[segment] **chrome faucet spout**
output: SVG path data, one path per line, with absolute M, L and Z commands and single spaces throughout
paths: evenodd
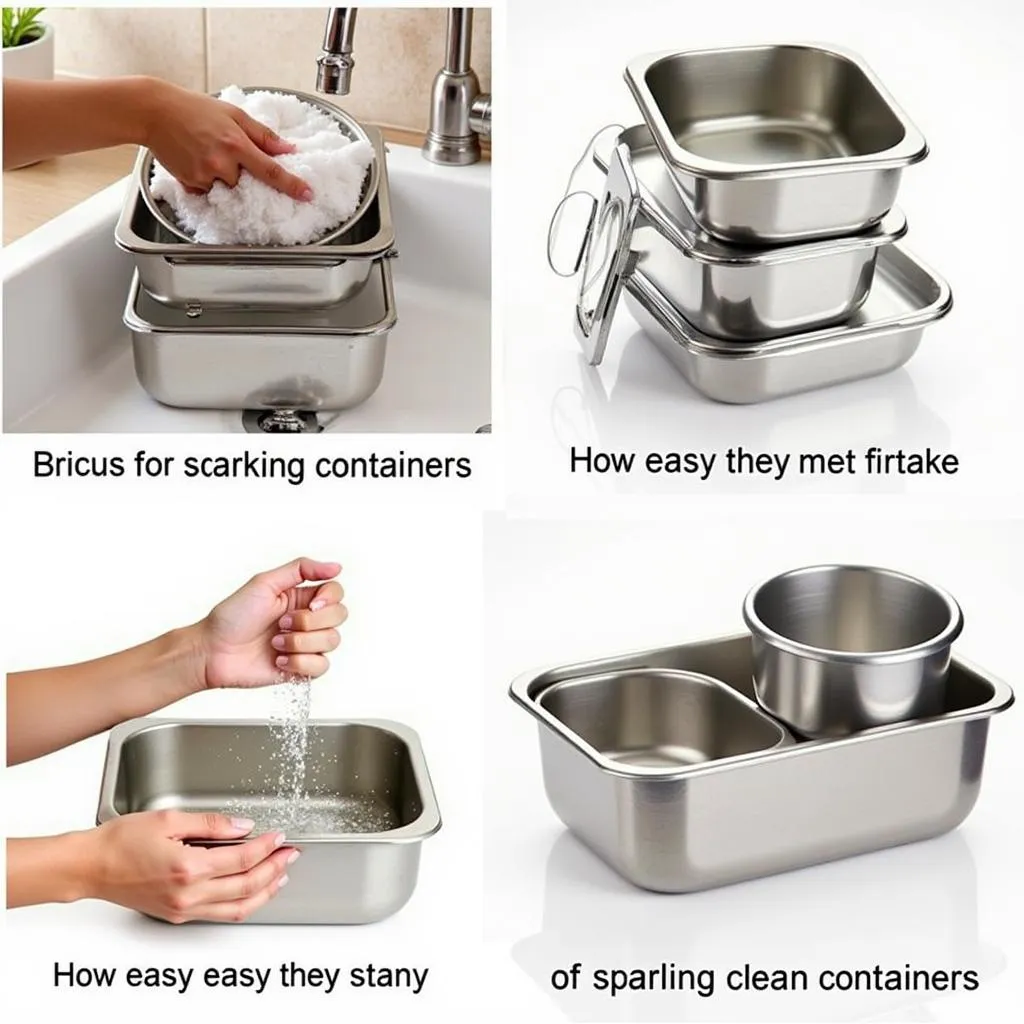
M 491 96 L 481 92 L 478 78 L 471 65 L 473 8 L 448 8 L 443 68 L 435 76 L 430 99 L 430 123 L 422 149 L 424 157 L 431 162 L 452 165 L 465 165 L 477 162 L 481 157 L 480 137 L 491 135 Z M 322 51 L 317 61 L 317 92 L 337 96 L 349 95 L 354 64 L 353 45 L 358 8 L 330 8 L 328 12 Z
M 322 51 L 317 63 L 317 90 L 322 93 L 334 95 L 348 95 L 351 85 L 351 77 L 355 62 L 353 54 L 354 33 L 358 8 L 331 8 L 328 12 Z

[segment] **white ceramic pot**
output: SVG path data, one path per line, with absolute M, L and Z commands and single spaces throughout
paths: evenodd
M 48 80 L 54 78 L 54 42 L 55 32 L 51 25 L 43 24 L 43 35 L 31 42 L 13 47 L 3 48 L 2 71 L 4 77 L 40 80 Z

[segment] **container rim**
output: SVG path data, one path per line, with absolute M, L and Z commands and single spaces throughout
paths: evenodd
M 287 840 L 290 844 L 321 844 L 356 843 L 401 844 L 418 843 L 438 832 L 443 822 L 418 733 L 410 727 L 392 720 L 367 718 L 351 719 L 332 719 L 310 719 L 310 726 L 365 726 L 392 734 L 406 746 L 422 805 L 420 814 L 413 822 L 387 832 L 326 834 L 318 833 L 288 835 Z M 96 817 L 97 826 L 121 816 L 114 804 L 117 773 L 123 747 L 131 737 L 153 729 L 191 725 L 228 727 L 267 727 L 268 719 L 230 718 L 168 718 L 147 716 L 130 720 L 113 727 L 109 734 Z M 215 845 L 234 844 L 245 841 L 247 837 Z
M 884 275 L 888 263 L 903 261 L 912 265 L 915 270 L 927 276 L 935 291 L 935 297 L 917 308 L 891 314 L 876 320 L 852 324 L 840 324 L 779 337 L 761 342 L 742 342 L 716 338 L 701 332 L 690 324 L 638 267 L 625 282 L 626 291 L 647 310 L 681 346 L 698 354 L 729 360 L 757 359 L 799 352 L 810 348 L 849 343 L 899 331 L 921 329 L 945 317 L 953 309 L 953 297 L 949 284 L 935 271 L 898 242 L 880 248 L 875 273 Z
M 642 673 L 646 675 L 669 676 L 679 680 L 686 679 L 724 692 L 730 700 L 736 701 L 774 729 L 777 737 L 775 743 L 744 753 L 714 760 L 715 764 L 731 764 L 792 744 L 794 739 L 787 726 L 744 695 L 720 680 L 707 674 L 689 670 L 654 667 L 635 667 L 624 669 L 616 669 L 570 677 L 553 682 L 534 698 L 537 710 L 544 713 L 545 722 L 559 725 L 557 731 L 587 753 L 592 760 L 610 773 L 631 778 L 662 778 L 678 774 L 680 766 L 659 767 L 627 764 L 608 757 L 569 728 L 543 704 L 544 697 L 561 688 L 598 681 L 611 676 Z
M 961 633 L 964 625 L 963 612 L 956 600 L 946 590 L 906 573 L 873 565 L 857 564 L 824 563 L 805 566 L 771 576 L 752 587 L 744 599 L 742 610 L 744 621 L 753 636 L 784 652 L 813 660 L 853 664 L 889 665 L 918 660 L 950 647 Z M 947 613 L 947 623 L 937 634 L 916 644 L 897 649 L 869 652 L 853 652 L 817 647 L 787 637 L 768 626 L 757 613 L 756 606 L 758 598 L 767 587 L 777 582 L 815 574 L 828 573 L 835 571 L 865 573 L 887 577 L 908 584 L 937 596 L 944 605 Z
M 1015 700 L 1013 690 L 1002 680 L 953 653 L 952 664 L 955 669 L 976 677 L 992 688 L 991 697 L 980 704 L 913 721 L 879 726 L 838 738 L 801 740 L 793 744 L 738 758 L 711 761 L 661 774 L 659 778 L 666 781 L 684 781 L 691 778 L 729 770 L 740 762 L 744 768 L 769 761 L 811 755 L 825 746 L 843 746 L 883 742 L 892 735 L 916 732 L 989 718 L 1010 708 Z M 603 772 L 622 778 L 636 780 L 636 775 L 621 770 L 622 766 L 609 767 L 593 757 L 590 748 L 539 704 L 537 691 L 564 680 L 608 670 L 618 670 L 638 667 L 669 652 L 731 644 L 751 639 L 748 633 L 730 633 L 703 640 L 633 651 L 590 661 L 564 665 L 552 664 L 523 673 L 513 680 L 508 691 L 512 700 L 531 715 L 538 723 L 575 748 Z
M 921 161 L 929 154 L 926 140 L 878 77 L 859 54 L 840 45 L 790 41 L 739 46 L 657 51 L 641 55 L 628 62 L 625 72 L 625 79 L 666 161 L 674 168 L 695 176 L 716 180 L 774 179 L 840 173 L 856 170 L 879 170 L 904 167 Z M 704 158 L 685 149 L 676 141 L 645 78 L 652 66 L 672 57 L 747 52 L 773 49 L 808 50 L 827 54 L 853 64 L 904 129 L 901 139 L 892 146 L 879 152 L 848 157 L 754 165 L 743 165 Z
M 641 205 L 640 211 L 652 228 L 661 234 L 687 257 L 707 265 L 736 267 L 777 265 L 881 247 L 903 239 L 909 231 L 906 215 L 897 207 L 893 207 L 873 226 L 856 234 L 777 245 L 731 245 L 715 238 L 701 228 L 682 204 L 679 212 L 687 222 L 681 224 L 678 216 L 669 212 L 661 201 L 646 185 L 637 173 Z M 616 136 L 614 145 L 625 145 L 632 156 L 636 151 L 635 138 L 644 134 L 651 136 L 649 127 L 644 123 L 626 128 Z M 600 132 L 592 149 L 593 162 L 600 171 L 607 173 L 609 166 L 608 156 L 600 150 Z
M 383 295 L 383 315 L 378 321 L 362 326 L 333 325 L 312 327 L 302 325 L 302 311 L 295 313 L 295 322 L 286 326 L 267 327 L 262 321 L 268 310 L 253 310 L 253 324 L 243 327 L 231 327 L 216 323 L 218 308 L 210 308 L 204 313 L 205 323 L 199 318 L 187 325 L 175 326 L 163 326 L 144 319 L 138 312 L 138 303 L 143 290 L 138 269 L 134 270 L 122 321 L 133 334 L 184 335 L 202 335 L 249 334 L 261 336 L 282 336 L 307 335 L 325 337 L 345 337 L 351 339 L 366 339 L 388 334 L 396 325 L 398 318 L 392 271 L 389 259 L 375 261 L 376 266 L 371 269 L 371 278 L 379 273 Z M 322 309 L 309 309 L 310 315 L 322 313 Z M 362 287 L 372 287 L 369 279 Z

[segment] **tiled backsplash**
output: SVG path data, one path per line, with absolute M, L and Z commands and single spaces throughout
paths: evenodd
M 58 73 L 95 76 L 150 73 L 193 89 L 213 91 L 232 83 L 243 86 L 267 85 L 315 91 L 316 61 L 323 37 L 327 8 L 49 8 L 43 17 L 56 27 L 56 64 Z M 340 102 L 356 118 L 379 124 L 422 131 L 427 127 L 429 89 L 444 57 L 446 8 L 360 8 L 357 19 L 351 94 Z M 485 92 L 490 90 L 491 12 L 487 8 L 475 10 L 472 62 Z

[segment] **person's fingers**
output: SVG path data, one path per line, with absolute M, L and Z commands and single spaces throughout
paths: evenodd
M 348 617 L 348 609 L 339 601 L 333 601 L 318 608 L 314 611 L 311 606 L 305 610 L 290 611 L 286 614 L 282 615 L 278 623 L 283 632 L 308 632 L 312 630 L 326 630 L 342 624 Z
M 245 872 L 214 877 L 195 885 L 188 893 L 191 907 L 209 904 L 248 899 L 271 885 L 276 885 L 291 863 L 298 859 L 299 851 L 292 849 L 283 849 L 276 852 Z
M 307 632 L 295 632 L 276 635 L 272 640 L 272 645 L 275 650 L 288 654 L 320 654 L 335 650 L 340 642 L 340 636 L 334 628 Z
M 298 590 L 296 596 L 296 608 L 308 608 L 315 612 L 329 604 L 339 603 L 344 596 L 344 590 L 340 582 L 334 580 L 316 587 L 305 587 Z
M 329 667 L 329 661 L 321 654 L 314 654 L 303 653 L 295 654 L 280 655 L 276 657 L 275 664 L 280 671 L 292 676 L 316 678 L 324 674 Z
M 197 187 L 187 185 L 183 185 L 186 192 L 192 195 L 205 195 L 208 190 Z
M 254 826 L 254 822 L 249 819 L 231 817 L 213 812 L 201 813 L 192 813 L 173 810 L 156 811 L 163 834 L 168 838 L 177 840 L 198 839 L 223 840 L 238 840 L 249 834 Z
M 243 166 L 256 178 L 277 191 L 285 194 L 298 201 L 307 202 L 313 200 L 313 192 L 307 183 L 297 176 L 290 173 L 282 165 L 253 145 L 240 158 Z
M 245 921 L 277 895 L 285 881 L 278 880 L 247 899 L 218 903 L 205 904 L 195 908 L 188 914 L 186 920 L 197 921 L 238 923 Z
M 286 838 L 284 832 L 271 832 L 240 844 L 216 848 L 188 850 L 195 873 L 195 880 L 207 879 L 245 873 L 264 861 L 284 845 Z
M 271 156 L 282 155 L 295 152 L 295 145 L 283 139 L 275 132 L 243 111 L 239 109 L 233 115 L 236 121 L 252 142 L 264 152 Z
M 306 558 L 300 558 L 286 564 L 259 574 L 254 578 L 254 582 L 258 582 L 268 586 L 278 595 L 298 586 L 304 582 L 331 580 L 341 572 L 341 565 L 334 562 L 322 562 Z

